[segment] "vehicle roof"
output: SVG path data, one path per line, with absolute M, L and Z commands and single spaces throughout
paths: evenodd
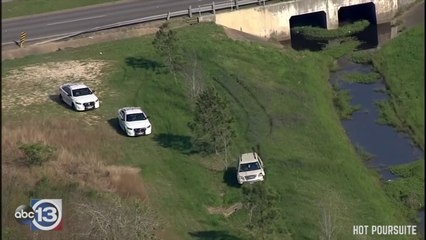
M 79 89 L 83 88 L 87 88 L 87 86 L 81 83 L 65 83 L 67 84 L 63 84 L 62 87 L 68 86 L 71 90 Z
M 251 153 L 246 153 L 242 154 L 240 159 L 240 163 L 244 163 L 257 162 L 258 160 L 257 161 L 258 156 L 257 153 L 253 152 L 249 152 Z M 256 159 L 255 157 L 256 155 Z
M 120 111 L 122 110 L 127 114 L 142 113 L 144 113 L 140 107 L 123 107 L 125 108 L 121 108 Z

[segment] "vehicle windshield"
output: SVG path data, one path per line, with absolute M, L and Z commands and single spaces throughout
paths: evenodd
M 258 170 L 261 168 L 259 162 L 252 162 L 250 163 L 240 164 L 240 170 L 238 171 L 242 172 Z
M 82 96 L 87 95 L 93 94 L 92 93 L 92 91 L 88 88 L 82 88 L 78 89 L 72 90 L 72 93 L 74 97 Z
M 130 114 L 126 115 L 126 121 L 138 121 L 145 120 L 147 119 L 145 115 L 142 113 L 136 113 L 134 114 Z

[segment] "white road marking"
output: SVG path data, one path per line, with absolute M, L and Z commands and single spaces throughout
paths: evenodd
M 89 17 L 77 19 L 64 21 L 51 23 L 49 24 L 45 24 L 48 26 L 52 25 L 56 25 L 66 23 L 81 21 L 85 20 L 99 18 L 107 16 L 105 15 L 99 15 L 97 16 Z

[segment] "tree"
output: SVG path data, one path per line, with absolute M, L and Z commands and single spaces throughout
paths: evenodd
M 268 235 L 272 234 L 276 228 L 274 226 L 279 217 L 279 213 L 276 207 L 276 204 L 280 196 L 274 190 L 263 183 L 257 183 L 257 184 L 246 186 L 245 185 L 243 189 L 244 197 L 244 203 L 245 207 L 249 209 L 249 224 L 246 226 L 255 234 L 257 239 L 270 239 Z
M 202 80 L 203 77 L 200 65 L 198 61 L 198 56 L 196 52 L 193 49 L 188 53 L 186 55 L 187 60 L 182 64 L 181 73 L 186 80 L 187 81 L 187 85 L 189 89 L 189 95 L 192 101 L 193 100 L 194 100 L 202 90 L 203 88 Z
M 122 199 L 119 197 L 113 197 L 108 201 L 91 201 L 75 204 L 75 212 L 77 220 L 85 223 L 75 234 L 76 239 L 104 239 L 108 240 L 123 239 L 157 239 L 155 233 L 160 226 L 160 222 L 156 214 L 152 209 L 135 199 Z
M 194 115 L 194 120 L 189 125 L 189 126 L 195 135 L 194 145 L 199 151 L 207 153 L 214 153 L 218 154 L 224 151 L 225 155 L 225 161 L 227 161 L 228 154 L 232 139 L 235 135 L 232 125 L 233 119 L 229 112 L 227 103 L 220 97 L 214 88 L 210 87 L 201 92 L 197 97 L 195 105 Z
M 156 33 L 155 37 L 152 43 L 159 55 L 163 57 L 166 65 L 169 70 L 173 75 L 176 82 L 176 72 L 180 67 L 181 63 L 178 44 L 178 39 L 176 35 L 176 31 L 171 30 L 167 21 L 166 23 L 162 24 L 159 29 Z
M 336 219 L 333 214 L 329 208 L 325 206 L 321 208 L 321 220 L 320 224 L 321 228 L 321 234 L 320 239 L 323 240 L 331 240 L 336 239 L 337 223 Z
M 338 193 L 333 191 L 329 189 L 323 189 L 324 195 L 318 200 L 317 207 L 321 210 L 320 221 L 320 240 L 328 240 L 339 239 L 339 232 L 341 231 L 341 227 L 339 223 L 341 223 L 340 215 L 339 212 L 346 211 L 340 208 L 345 207 L 344 202 Z

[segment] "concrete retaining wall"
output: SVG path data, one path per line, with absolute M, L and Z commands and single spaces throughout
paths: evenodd
M 338 10 L 342 7 L 372 2 L 375 4 L 378 24 L 390 21 L 397 11 L 399 1 L 413 1 L 411 0 L 297 0 L 292 1 L 279 3 L 234 11 L 216 14 L 215 21 L 218 24 L 258 36 L 268 38 L 274 37 L 278 40 L 285 40 L 290 39 L 290 18 L 293 16 L 323 11 L 327 14 L 327 29 L 338 28 Z

